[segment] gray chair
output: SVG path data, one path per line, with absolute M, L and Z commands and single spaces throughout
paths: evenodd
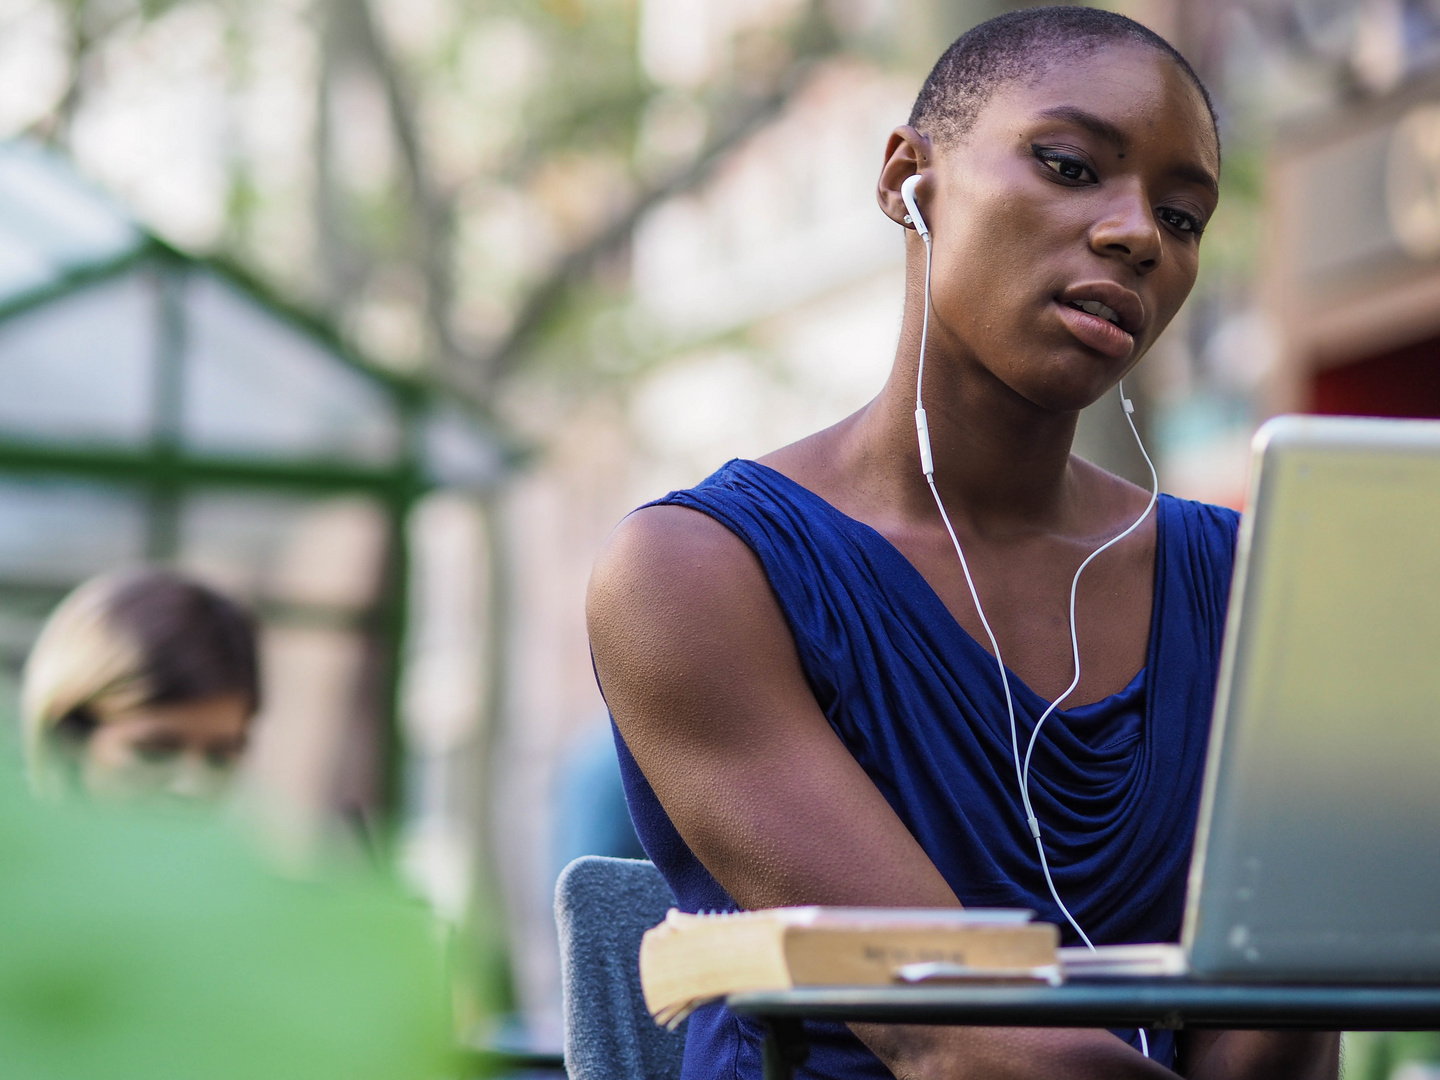
M 684 1024 L 673 1033 L 655 1024 L 644 1005 L 638 971 L 639 946 L 643 932 L 662 921 L 675 902 L 660 872 L 649 861 L 588 856 L 573 860 L 561 873 L 556 885 L 555 911 L 560 943 L 564 1008 L 564 1058 L 569 1080 L 679 1080 L 684 1046 Z

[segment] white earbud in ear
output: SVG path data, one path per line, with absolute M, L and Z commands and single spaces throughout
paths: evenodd
M 920 237 L 924 239 L 928 237 L 929 230 L 915 200 L 915 191 L 921 180 L 921 174 L 917 173 L 907 178 L 902 184 L 901 193 L 903 201 L 908 213 L 904 221 L 914 225 Z

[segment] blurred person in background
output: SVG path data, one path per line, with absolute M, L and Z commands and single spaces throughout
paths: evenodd
M 33 785 L 43 794 L 57 796 L 77 791 L 109 800 L 160 796 L 184 800 L 213 799 L 223 793 L 244 751 L 259 698 L 255 623 L 245 608 L 212 589 L 169 570 L 150 567 L 102 575 L 80 586 L 51 614 L 27 660 L 22 684 L 22 718 L 27 759 Z
M 216 796 L 242 756 L 258 700 L 255 621 L 233 600 L 167 569 L 141 568 L 101 576 L 77 588 L 51 615 L 27 661 L 22 691 L 22 712 L 32 782 L 49 795 L 83 794 L 115 803 L 112 812 L 93 814 L 64 797 L 46 804 L 24 797 L 18 778 L 0 769 L 0 1044 L 5 1047 L 4 1075 L 53 1080 L 102 1075 L 117 1080 L 183 1077 L 231 1080 L 408 1080 L 453 1074 L 447 971 L 433 916 L 390 876 L 321 859 L 298 880 L 275 873 L 233 824 L 215 815 L 137 814 L 141 799 Z

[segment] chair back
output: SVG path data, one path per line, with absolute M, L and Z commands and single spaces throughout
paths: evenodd
M 644 1004 L 637 961 L 643 932 L 662 921 L 675 901 L 661 874 L 650 861 L 588 856 L 573 860 L 561 873 L 556 885 L 555 910 L 561 953 L 564 1020 L 564 1058 L 569 1080 L 679 1080 L 684 1047 L 684 1024 L 673 1033 L 655 1024 Z

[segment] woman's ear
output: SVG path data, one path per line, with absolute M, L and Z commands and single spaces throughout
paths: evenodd
M 931 140 L 908 125 L 902 125 L 893 131 L 887 143 L 885 159 L 877 185 L 877 200 L 883 212 L 895 222 L 913 228 L 905 222 L 907 213 L 901 193 L 901 188 L 905 180 L 918 173 L 922 173 L 934 164 Z

